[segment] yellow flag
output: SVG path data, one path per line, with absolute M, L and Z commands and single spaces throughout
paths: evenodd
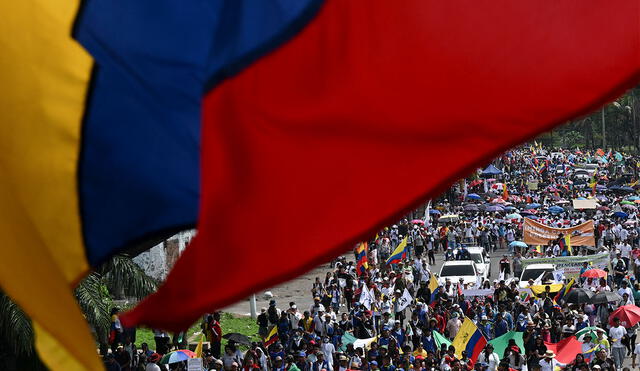
M 73 286 L 89 269 L 83 244 L 78 201 L 77 167 L 80 148 L 80 132 L 93 60 L 71 36 L 80 1 L 52 0 L 0 1 L 0 13 L 4 16 L 0 26 L 0 79 L 5 87 L 0 104 L 3 119 L 0 125 L 0 228 L 4 246 L 0 251 L 0 260 L 4 263 L 0 272 L 0 286 L 30 317 L 34 323 L 35 346 L 41 358 L 50 370 L 99 370 L 104 368 L 97 354 L 95 341 L 72 292 Z
M 196 354 L 196 358 L 202 358 L 203 344 L 205 336 L 204 334 L 205 333 L 201 334 L 201 337 L 195 349 L 194 353 Z
M 564 237 L 565 243 L 569 252 L 569 253 L 573 254 L 572 250 L 571 241 L 571 236 L 570 234 L 566 234 Z

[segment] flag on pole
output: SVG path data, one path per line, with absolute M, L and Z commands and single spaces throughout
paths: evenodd
M 461 357 L 462 350 L 466 350 L 467 355 L 473 364 L 475 363 L 480 353 L 486 345 L 487 341 L 475 324 L 467 317 L 465 317 L 464 321 L 452 343 L 456 350 L 456 356 Z
M 436 278 L 434 274 L 431 274 L 431 275 L 428 287 L 430 291 L 430 305 L 433 306 L 435 305 L 437 296 L 439 289 L 439 285 Z
M 572 278 L 565 286 L 563 289 L 559 290 L 553 300 L 556 302 L 558 302 L 564 298 L 566 294 L 570 291 L 575 282 L 575 278 Z
M 194 351 L 195 355 L 196 353 L 196 358 L 202 358 L 203 347 L 203 343 L 205 338 L 204 332 L 202 335 L 201 333 L 200 339 Z
M 424 219 L 424 223 L 425 227 L 429 227 L 430 225 L 430 216 L 431 200 L 429 200 L 425 209 Z
M 413 300 L 413 298 L 407 288 L 405 288 L 403 294 L 400 298 L 396 299 L 398 300 L 398 308 L 400 312 L 410 305 Z
M 408 239 L 407 235 L 399 244 L 394 250 L 387 260 L 386 263 L 387 265 L 396 264 L 400 263 L 400 262 L 406 258 L 406 248 Z
M 566 235 L 565 233 L 564 239 L 565 245 L 568 251 L 572 256 L 573 254 L 571 242 L 571 235 L 572 234 L 568 233 Z
M 509 197 L 508 189 L 506 181 L 504 184 L 503 182 L 503 194 L 502 196 L 503 200 L 507 201 Z
M 264 346 L 267 347 L 274 343 L 279 339 L 278 336 L 278 327 L 277 325 L 273 327 L 264 341 Z
M 368 242 L 360 242 L 356 248 L 356 272 L 358 276 L 364 275 L 368 268 Z

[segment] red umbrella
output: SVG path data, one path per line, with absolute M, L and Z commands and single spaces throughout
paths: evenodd
M 581 273 L 581 277 L 592 278 L 603 278 L 607 276 L 607 272 L 603 270 L 594 268 L 586 271 L 582 274 Z
M 624 305 L 613 311 L 609 318 L 609 324 L 613 326 L 613 319 L 616 318 L 620 319 L 620 324 L 625 327 L 629 328 L 633 326 L 640 321 L 640 307 L 633 305 Z

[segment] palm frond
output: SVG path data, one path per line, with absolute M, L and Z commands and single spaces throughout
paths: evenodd
M 102 277 L 97 273 L 93 272 L 79 283 L 75 290 L 75 296 L 88 322 L 94 329 L 98 338 L 101 339 L 107 335 L 110 324 L 110 317 L 109 312 L 112 305 L 110 296 L 108 290 L 102 281 Z
M 133 262 L 129 256 L 121 254 L 115 256 L 102 266 L 99 270 L 102 275 L 103 281 L 107 286 L 112 294 L 117 296 L 120 295 L 141 299 L 157 290 L 157 284 L 156 280 L 146 274 L 143 269 Z
M 7 296 L 4 293 L 0 292 L 0 319 L 0 341 L 12 351 L 16 356 L 30 356 L 34 354 L 33 331 L 30 319 L 25 314 L 16 303 L 15 303 Z

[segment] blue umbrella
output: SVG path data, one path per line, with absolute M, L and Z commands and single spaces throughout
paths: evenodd
M 521 241 L 514 241 L 510 243 L 509 246 L 514 247 L 516 247 L 527 248 L 527 244 Z
M 512 206 L 507 206 L 506 205 L 505 210 L 509 211 L 513 211 L 517 210 L 516 207 Z
M 536 203 L 532 203 L 525 206 L 527 207 L 525 208 L 530 209 L 536 209 L 542 206 L 540 205 L 542 204 Z
M 485 208 L 485 211 L 490 212 L 500 212 L 504 210 L 501 206 L 496 205 L 492 205 Z
M 535 215 L 532 214 L 532 215 L 527 216 L 527 218 L 534 220 L 540 219 L 539 218 L 539 217 Z
M 586 200 L 586 198 L 584 197 L 578 197 L 577 200 Z
M 469 205 L 466 205 L 462 208 L 466 211 L 477 211 L 479 210 L 477 205 L 471 204 L 467 204 Z
M 522 217 L 521 215 L 516 213 L 511 213 L 513 214 L 509 214 L 504 217 L 507 219 L 521 219 Z
M 430 209 L 429 211 L 429 215 L 430 214 L 440 215 L 442 213 L 439 210 L 435 209 Z
M 549 207 L 548 210 L 549 212 L 554 214 L 558 214 L 565 211 L 564 210 L 562 207 L 554 205 L 554 206 Z
M 628 218 L 628 214 L 624 212 L 620 211 L 613 213 L 614 218 L 615 217 L 622 218 Z
M 633 195 L 635 196 L 631 196 L 627 198 L 629 201 L 633 201 L 640 200 L 640 197 Z
M 479 200 L 483 198 L 477 194 L 473 193 L 469 194 L 467 196 L 468 199 L 476 200 Z

